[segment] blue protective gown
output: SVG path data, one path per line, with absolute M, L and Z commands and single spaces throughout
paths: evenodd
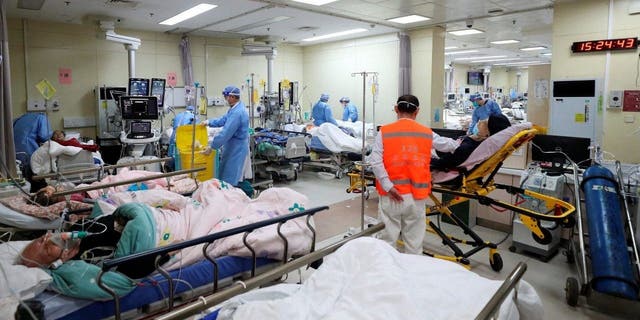
M 344 121 L 348 121 L 355 122 L 358 120 L 358 112 L 356 106 L 350 103 L 348 103 L 344 108 L 342 120 Z
M 49 124 L 46 114 L 42 113 L 27 113 L 14 120 L 13 125 L 15 150 L 16 152 L 16 158 L 22 161 L 28 161 L 33 153 L 39 146 L 39 144 L 43 143 L 50 139 L 52 132 L 51 126 Z M 26 159 L 24 154 L 20 153 L 26 153 Z
M 477 134 L 478 131 L 477 126 L 478 121 L 488 119 L 492 115 L 501 115 L 502 113 L 501 109 L 495 101 L 491 100 L 486 100 L 485 104 L 481 106 L 475 107 L 472 116 L 472 120 L 469 126 L 468 134 Z
M 328 122 L 333 124 L 337 126 L 338 125 L 332 114 L 331 107 L 327 103 L 322 101 L 318 101 L 312 108 L 312 116 L 314 120 L 313 123 L 315 126 L 319 126 L 323 123 Z
M 221 158 L 218 178 L 237 187 L 239 182 L 243 180 L 243 172 L 245 161 L 249 151 L 249 117 L 243 102 L 239 102 L 228 110 L 228 112 L 220 118 L 209 120 L 209 127 L 223 127 L 222 131 L 216 135 L 211 145 L 211 149 L 221 149 Z

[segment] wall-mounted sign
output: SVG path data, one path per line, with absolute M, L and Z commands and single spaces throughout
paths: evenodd
M 622 50 L 637 49 L 638 45 L 638 37 L 632 38 L 626 38 L 614 39 L 598 40 L 575 42 L 573 43 L 571 48 L 572 52 L 576 53 L 589 52 L 595 52 L 615 50 Z

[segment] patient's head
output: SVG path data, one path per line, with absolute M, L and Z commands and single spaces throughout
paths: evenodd
M 31 200 L 38 204 L 42 206 L 48 206 L 57 202 L 64 201 L 64 197 L 53 197 L 53 194 L 57 191 L 55 187 L 51 186 L 46 186 L 36 192 L 31 198 Z
M 60 130 L 55 130 L 52 135 L 51 140 L 56 141 L 61 141 L 65 140 L 65 135 L 64 131 Z
M 487 127 L 489 135 L 494 135 L 503 130 L 509 127 L 511 124 L 509 120 L 506 116 L 505 116 L 501 114 L 499 115 L 494 115 L 490 116 L 487 123 Z
M 70 249 L 66 249 L 62 248 L 61 244 L 56 244 L 52 239 L 52 233 L 48 232 L 48 233 L 34 240 L 26 246 L 21 255 L 20 263 L 28 267 L 47 267 L 57 260 L 59 259 L 64 262 L 68 260 L 76 254 L 78 250 L 78 246 L 76 245 Z

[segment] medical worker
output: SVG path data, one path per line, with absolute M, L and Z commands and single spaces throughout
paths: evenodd
M 13 124 L 15 151 L 19 160 L 28 162 L 31 156 L 40 145 L 48 140 L 52 135 L 52 130 L 46 115 L 43 113 L 33 113 L 27 113 L 14 120 Z
M 477 123 L 481 120 L 486 120 L 492 115 L 501 115 L 502 113 L 500 106 L 494 101 L 489 99 L 483 99 L 481 94 L 472 94 L 469 100 L 473 103 L 474 109 L 471 122 L 468 129 L 467 134 L 472 135 L 478 133 Z
M 320 98 L 318 102 L 313 106 L 312 111 L 313 124 L 316 126 L 320 126 L 323 123 L 328 122 L 338 126 L 338 125 L 332 114 L 331 107 L 327 103 L 329 99 L 329 95 L 323 93 Z
M 221 149 L 221 158 L 218 178 L 234 186 L 238 186 L 244 179 L 243 174 L 246 159 L 249 153 L 249 117 L 244 104 L 240 100 L 240 88 L 233 86 L 227 86 L 222 93 L 230 108 L 226 114 L 219 118 L 203 121 L 203 124 L 212 127 L 222 127 L 222 129 L 214 138 L 210 146 L 211 149 Z
M 342 119 L 343 121 L 347 121 L 356 122 L 358 119 L 358 112 L 356 106 L 350 103 L 350 101 L 349 97 L 341 97 L 340 102 L 343 106 L 344 110 L 343 111 L 343 115 Z
M 367 159 L 371 166 L 376 178 L 376 185 L 379 195 L 379 215 L 386 228 L 381 231 L 382 238 L 394 247 L 399 237 L 405 242 L 405 253 L 416 254 L 423 254 L 422 244 L 425 234 L 425 209 L 426 201 L 431 191 L 431 180 L 430 165 L 433 131 L 415 120 L 419 110 L 419 102 L 416 96 L 410 95 L 404 95 L 399 97 L 394 109 L 397 115 L 397 121 L 381 127 L 374 143 L 371 154 Z

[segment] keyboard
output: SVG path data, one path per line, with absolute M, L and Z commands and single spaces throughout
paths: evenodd
M 130 133 L 128 134 L 127 135 L 127 139 L 144 139 L 153 138 L 155 134 L 151 133 Z

